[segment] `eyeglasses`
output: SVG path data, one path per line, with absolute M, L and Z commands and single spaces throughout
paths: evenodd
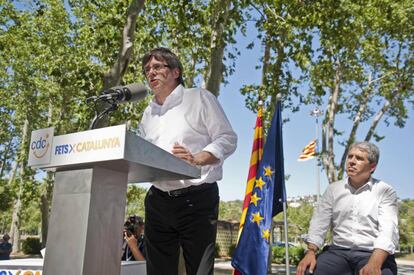
M 166 67 L 170 67 L 169 65 L 165 64 L 154 64 L 153 66 L 149 66 L 144 68 L 143 70 L 143 74 L 147 77 L 151 70 L 151 69 L 155 72 L 157 73 L 161 71 L 162 69 Z

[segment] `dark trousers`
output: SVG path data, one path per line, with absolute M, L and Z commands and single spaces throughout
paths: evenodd
M 214 260 L 218 213 L 219 199 L 217 183 L 208 184 L 208 189 L 197 190 L 175 197 L 171 197 L 167 192 L 163 192 L 155 187 L 151 187 L 147 193 L 145 200 L 145 231 L 147 270 L 147 275 L 176 275 L 178 271 L 179 246 L 182 246 L 187 275 L 195 275 L 214 274 Z
M 372 251 L 361 250 L 344 248 L 333 245 L 322 252 L 318 257 L 317 260 L 316 270 L 314 271 L 314 275 L 330 275 L 334 274 L 341 275 L 357 275 L 362 268 L 367 264 L 370 257 L 372 253 Z M 397 275 L 397 266 L 395 260 L 394 255 L 388 256 L 381 269 L 381 275 Z M 309 274 L 308 272 L 305 274 Z

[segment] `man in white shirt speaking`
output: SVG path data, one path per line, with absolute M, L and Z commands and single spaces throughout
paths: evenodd
M 201 179 L 165 181 L 153 182 L 145 198 L 145 220 L 147 275 L 177 274 L 178 267 L 179 247 L 182 246 L 187 275 L 214 274 L 214 260 L 219 201 L 217 181 L 222 178 L 222 165 L 224 160 L 236 150 L 237 137 L 216 97 L 207 90 L 196 88 L 187 89 L 183 87 L 182 66 L 177 56 L 167 48 L 156 48 L 144 56 L 142 62 L 143 72 L 154 95 L 153 99 L 145 110 L 141 122 L 141 128 L 144 138 L 169 152 L 193 165 L 201 167 Z
M 397 267 L 394 256 L 395 249 L 398 243 L 398 220 L 397 197 L 396 193 L 391 186 L 380 180 L 375 179 L 370 175 L 375 171 L 379 157 L 379 148 L 373 144 L 364 141 L 355 143 L 350 147 L 347 158 L 346 169 L 348 178 L 331 184 L 327 188 L 316 208 L 311 221 L 307 239 L 308 249 L 304 257 L 297 267 L 297 275 L 309 274 L 322 275 L 351 275 L 355 274 L 362 275 L 397 274 Z M 333 234 L 333 244 L 325 249 L 316 259 L 317 251 L 323 246 L 326 234 L 331 227 Z

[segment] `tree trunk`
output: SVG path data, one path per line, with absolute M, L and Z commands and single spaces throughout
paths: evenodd
M 20 197 L 21 190 L 19 190 L 19 194 L 14 203 L 14 206 L 12 216 L 12 223 L 10 231 L 10 235 L 12 244 L 13 244 L 12 249 L 12 254 L 16 253 L 20 251 L 20 245 L 19 247 L 20 239 L 20 221 L 21 201 L 21 195 Z
M 206 85 L 206 89 L 213 93 L 214 95 L 218 96 L 220 91 L 220 85 L 222 81 L 223 77 L 224 66 L 223 62 L 224 50 L 226 46 L 223 36 L 225 28 L 227 27 L 228 18 L 228 14 L 231 2 L 230 0 L 216 0 L 215 3 L 213 19 L 211 39 L 211 52 L 209 66 L 209 70 L 207 76 Z
M 325 169 L 328 178 L 328 182 L 331 183 L 337 180 L 335 168 L 334 149 L 334 127 L 336 108 L 337 108 L 340 91 L 341 73 L 341 66 L 339 62 L 337 62 L 337 65 L 335 77 L 335 86 L 329 98 L 328 109 L 325 117 L 324 124 L 322 128 L 322 145 L 323 149 L 322 154 L 322 163 Z
M 145 0 L 133 0 L 130 5 L 127 11 L 127 18 L 122 34 L 122 39 L 117 59 L 114 65 L 110 68 L 108 72 L 104 73 L 103 79 L 104 89 L 108 89 L 112 87 L 120 85 L 123 77 L 127 70 L 131 57 L 133 49 L 134 36 L 136 25 L 136 20 L 139 13 L 142 9 L 144 5 Z M 104 117 L 97 123 L 96 128 L 105 127 L 109 125 L 109 121 L 108 116 Z M 103 102 L 98 105 L 98 109 L 99 113 L 110 107 L 110 103 Z
M 386 101 L 382 108 L 378 111 L 374 118 L 370 127 L 365 138 L 365 141 L 370 141 L 375 132 L 375 130 L 378 124 L 382 117 L 388 109 L 390 106 L 390 102 L 388 101 Z
M 20 215 L 22 203 L 21 198 L 23 191 L 24 182 L 25 174 L 24 169 L 25 171 L 25 160 L 24 156 L 25 156 L 27 140 L 27 136 L 29 125 L 28 119 L 25 119 L 22 131 L 22 135 L 20 147 L 18 160 L 19 164 L 15 168 L 19 167 L 19 178 L 20 176 L 19 185 L 19 190 L 14 205 L 12 217 L 12 223 L 10 233 L 11 231 L 11 240 L 13 244 L 13 248 L 12 253 L 16 253 L 20 251 L 19 242 L 20 244 Z
M 145 0 L 133 0 L 130 5 L 127 11 L 127 20 L 124 27 L 122 34 L 122 39 L 118 57 L 115 63 L 112 67 L 108 72 L 104 74 L 104 89 L 106 89 L 119 85 L 126 71 L 129 64 L 133 48 L 134 36 L 136 25 L 136 20 L 139 13 L 142 9 L 144 5 Z
M 373 89 L 371 87 L 372 82 L 371 78 L 371 74 L 370 73 L 368 83 L 368 87 L 362 91 L 360 103 L 357 114 L 356 115 L 354 119 L 352 128 L 346 143 L 339 167 L 338 178 L 338 179 L 342 179 L 345 169 L 345 164 L 349 148 L 355 141 L 356 133 L 361 121 L 363 115 L 366 111 L 368 104 L 370 100 Z
M 282 67 L 284 63 L 286 56 L 285 52 L 284 51 L 284 41 L 282 35 L 281 37 L 277 39 L 275 43 L 277 54 L 276 60 L 275 64 L 273 68 L 274 72 L 274 77 L 272 78 L 276 81 L 273 84 L 273 89 L 276 90 L 272 93 L 271 99 L 271 103 L 268 109 L 270 113 L 270 114 L 274 114 L 277 101 L 280 99 L 280 90 L 281 80 L 283 73 Z

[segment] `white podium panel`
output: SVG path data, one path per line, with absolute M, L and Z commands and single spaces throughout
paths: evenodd
M 29 166 L 42 169 L 56 171 L 51 214 L 48 231 L 47 246 L 44 263 L 42 263 L 42 273 L 48 275 L 64 274 L 69 275 L 88 275 L 95 274 L 104 275 L 131 274 L 126 266 L 137 269 L 135 262 L 121 265 L 122 228 L 125 210 L 127 183 L 145 182 L 160 180 L 190 179 L 200 177 L 200 170 L 145 140 L 126 130 L 126 125 L 115 126 L 59 136 L 54 136 L 53 128 L 44 129 L 33 131 L 29 148 Z

